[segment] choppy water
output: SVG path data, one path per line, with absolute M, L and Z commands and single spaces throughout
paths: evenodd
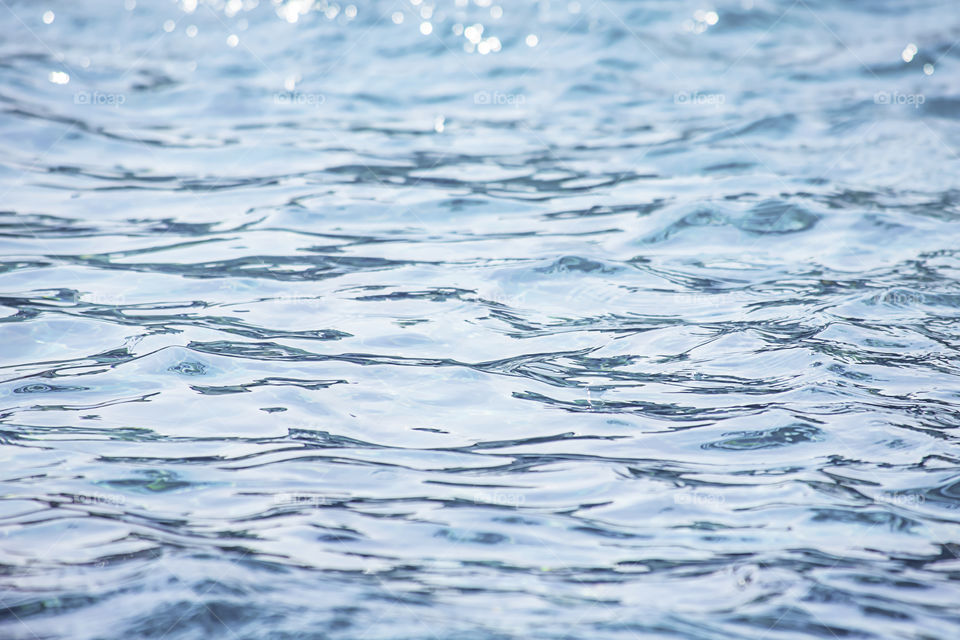
M 957 446 L 960 325 L 960 85 L 960 16 L 954 1 L 846 0 L 491 2 L 218 2 L 2 2 L 0 15 L 0 636 L 7 638 L 366 638 L 956 638 L 960 632 L 960 470 Z

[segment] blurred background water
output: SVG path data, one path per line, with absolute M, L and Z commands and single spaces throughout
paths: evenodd
M 0 1 L 0 635 L 4 638 L 482 639 L 535 638 L 954 638 L 960 636 L 960 471 L 957 448 L 960 176 L 960 14 L 954 0 L 604 0 L 512 2 L 497 0 L 375 0 L 350 4 L 306 0 Z

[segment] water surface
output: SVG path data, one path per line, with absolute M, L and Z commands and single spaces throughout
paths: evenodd
M 960 239 L 960 16 L 951 0 L 789 0 L 513 2 L 432 0 L 340 4 L 294 0 L 67 2 L 1 1 L 0 22 L 0 636 L 6 638 L 629 639 L 954 638 L 960 631 L 960 469 L 957 449 Z

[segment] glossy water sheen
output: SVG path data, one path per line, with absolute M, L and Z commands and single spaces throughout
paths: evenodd
M 954 0 L 836 0 L 503 2 L 469 2 L 294 3 L 42 2 L 2 0 L 0 9 L 0 638 L 315 639 L 960 638 L 960 474 L 957 444 L 960 241 L 960 15 Z

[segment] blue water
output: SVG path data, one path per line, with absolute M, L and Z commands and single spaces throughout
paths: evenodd
M 0 1 L 0 639 L 635 639 L 960 638 L 960 282 L 960 15 L 955 0 L 669 0 L 312 2 L 308 0 L 116 0 L 97 2 Z

